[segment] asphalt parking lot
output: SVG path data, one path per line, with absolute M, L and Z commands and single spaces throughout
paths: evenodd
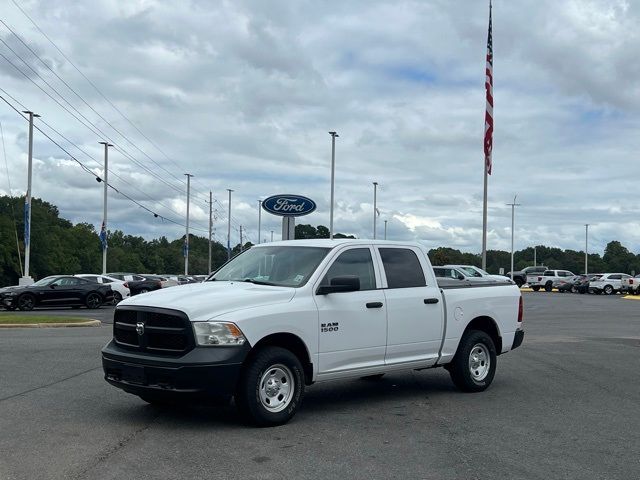
M 639 406 L 640 302 L 613 297 L 548 293 L 524 293 L 526 340 L 521 348 L 500 358 L 493 386 L 482 394 L 462 394 L 454 389 L 444 369 L 389 375 L 378 381 L 354 380 L 310 386 L 301 409 L 290 425 L 268 429 L 256 429 L 243 425 L 232 407 L 206 407 L 156 408 L 112 387 L 102 380 L 99 350 L 110 338 L 112 328 L 18 329 L 0 331 L 0 479 L 180 479 L 221 478 L 292 479 L 357 478 L 378 479 L 640 479 L 640 423 Z

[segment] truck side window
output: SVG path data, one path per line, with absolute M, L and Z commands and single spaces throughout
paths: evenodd
M 399 248 L 379 248 L 386 275 L 388 288 L 398 288 L 419 287 L 426 286 L 426 282 L 423 270 L 416 254 L 412 250 Z
M 371 254 L 369 248 L 358 248 L 348 250 L 339 255 L 329 269 L 321 283 L 323 285 L 329 285 L 332 278 L 339 276 L 352 275 L 359 277 L 360 281 L 360 290 L 372 290 L 376 288 L 375 279 L 375 274 Z

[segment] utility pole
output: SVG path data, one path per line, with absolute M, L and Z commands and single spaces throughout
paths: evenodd
M 240 229 L 239 233 L 240 237 L 240 252 L 244 251 L 243 250 L 243 229 L 242 225 L 240 225 Z
M 230 189 L 227 189 L 228 193 L 228 228 L 227 243 L 227 247 L 228 259 L 232 258 L 231 257 L 230 237 L 231 227 L 231 193 L 234 191 Z
M 29 129 L 28 152 L 28 177 L 27 190 L 25 198 L 25 216 L 24 235 L 25 257 L 25 262 L 24 275 L 19 282 L 20 285 L 29 285 L 33 283 L 33 279 L 29 276 L 30 256 L 30 242 L 31 220 L 32 183 L 33 144 L 33 119 L 41 116 L 31 111 L 22 111 L 29 115 Z
M 107 211 L 108 213 L 107 204 L 108 180 L 108 148 L 113 146 L 112 144 L 104 141 L 98 143 L 104 145 L 104 158 L 103 187 L 103 220 L 100 234 L 103 252 L 102 257 L 102 274 L 106 276 L 107 270 L 107 250 L 108 246 L 107 239 L 107 229 L 108 225 L 107 220 Z
M 514 197 L 513 203 L 507 204 L 507 205 L 511 206 L 512 213 L 511 230 L 511 264 L 510 277 L 513 282 L 514 262 L 514 232 L 515 220 L 514 222 L 515 216 L 515 207 L 522 205 L 516 203 L 517 193 Z
M 374 181 L 373 184 L 374 188 L 373 217 L 373 239 L 376 239 L 377 216 L 377 189 L 378 183 Z
M 261 242 L 261 210 L 262 200 L 258 200 L 258 244 L 262 243 Z
M 585 275 L 589 274 L 588 273 L 588 230 L 589 224 L 585 224 L 585 267 L 584 265 Z
M 184 175 L 187 177 L 187 192 L 186 215 L 186 231 L 184 247 L 185 267 L 185 275 L 188 275 L 189 253 L 189 221 L 190 199 L 190 178 L 194 176 L 186 172 Z
M 271 233 L 271 242 L 273 242 L 273 236 L 274 232 L 272 229 L 270 233 Z
M 331 169 L 331 183 L 330 206 L 330 220 L 329 225 L 330 235 L 329 239 L 333 239 L 333 229 L 334 207 L 334 194 L 335 172 L 335 139 L 340 136 L 334 131 L 328 132 L 332 137 L 332 146 Z
M 538 247 L 534 246 L 534 266 L 537 266 L 537 248 Z
M 385 220 L 384 221 L 384 240 L 387 240 L 387 222 L 389 221 Z
M 210 189 L 209 202 L 209 221 L 208 244 L 208 273 L 210 274 L 212 270 L 212 226 L 213 222 L 212 209 L 212 192 Z

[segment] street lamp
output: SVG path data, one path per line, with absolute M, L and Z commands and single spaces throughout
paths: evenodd
M 374 193 L 373 212 L 373 239 L 376 239 L 377 214 L 377 190 L 378 182 L 373 182 L 374 189 Z
M 335 173 L 335 139 L 340 136 L 334 131 L 329 132 L 332 138 L 332 145 L 331 168 L 331 182 L 330 205 L 330 220 L 329 225 L 330 235 L 330 239 L 333 239 L 333 228 L 334 206 L 334 195 Z
M 510 277 L 513 282 L 514 266 L 514 231 L 515 207 L 522 205 L 516 203 L 517 193 L 514 197 L 513 203 L 507 204 L 507 205 L 511 206 L 512 213 L 511 226 L 511 264 Z

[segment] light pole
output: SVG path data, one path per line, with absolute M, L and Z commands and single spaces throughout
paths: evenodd
M 210 189 L 209 202 L 209 221 L 208 244 L 208 274 L 211 274 L 212 258 L 212 226 L 213 222 L 212 207 L 212 192 Z
M 102 248 L 103 252 L 102 257 L 102 274 L 106 276 L 107 270 L 107 250 L 108 246 L 107 237 L 107 203 L 108 181 L 108 148 L 113 146 L 113 144 L 103 141 L 98 143 L 104 145 L 104 158 L 103 187 L 103 220 L 100 234 L 100 238 L 102 243 Z
M 517 193 L 514 197 L 513 203 L 507 204 L 507 205 L 511 206 L 512 213 L 511 226 L 511 268 L 510 273 L 511 279 L 513 282 L 514 264 L 514 241 L 515 211 L 515 207 L 522 205 L 516 203 Z
M 241 224 L 240 226 L 239 234 L 240 238 L 240 252 L 244 251 L 243 250 L 243 228 Z
M 387 222 L 389 221 L 385 220 L 384 221 L 384 240 L 387 240 Z
M 589 224 L 585 224 L 585 267 L 584 265 L 585 275 L 589 274 L 588 273 L 588 230 Z
M 329 132 L 332 138 L 332 146 L 331 169 L 331 183 L 330 206 L 330 220 L 329 225 L 330 235 L 330 239 L 333 239 L 333 228 L 334 206 L 334 194 L 335 172 L 335 139 L 340 136 L 334 131 Z
M 29 129 L 28 152 L 28 179 L 27 190 L 25 198 L 25 217 L 24 234 L 25 256 L 25 262 L 24 275 L 20 280 L 19 285 L 28 285 L 33 283 L 33 279 L 29 276 L 30 256 L 30 241 L 31 219 L 32 182 L 33 145 L 33 119 L 41 116 L 30 111 L 22 111 L 29 115 Z
M 231 255 L 230 241 L 231 221 L 231 193 L 234 191 L 230 189 L 227 189 L 228 193 L 228 226 L 227 245 L 228 259 L 230 259 Z
M 189 227 L 190 195 L 190 178 L 194 176 L 186 172 L 184 175 L 187 177 L 187 192 L 186 215 L 186 230 L 184 248 L 185 267 L 184 268 L 185 272 L 185 276 L 188 275 L 189 253 Z
M 377 216 L 377 190 L 378 182 L 373 181 L 374 191 L 373 212 L 373 239 L 376 239 Z
M 258 200 L 258 244 L 262 243 L 261 242 L 261 210 L 262 200 Z
M 271 242 L 273 242 L 273 238 L 274 232 L 275 231 L 271 230 Z
M 534 266 L 537 266 L 537 248 L 538 247 L 534 246 Z

